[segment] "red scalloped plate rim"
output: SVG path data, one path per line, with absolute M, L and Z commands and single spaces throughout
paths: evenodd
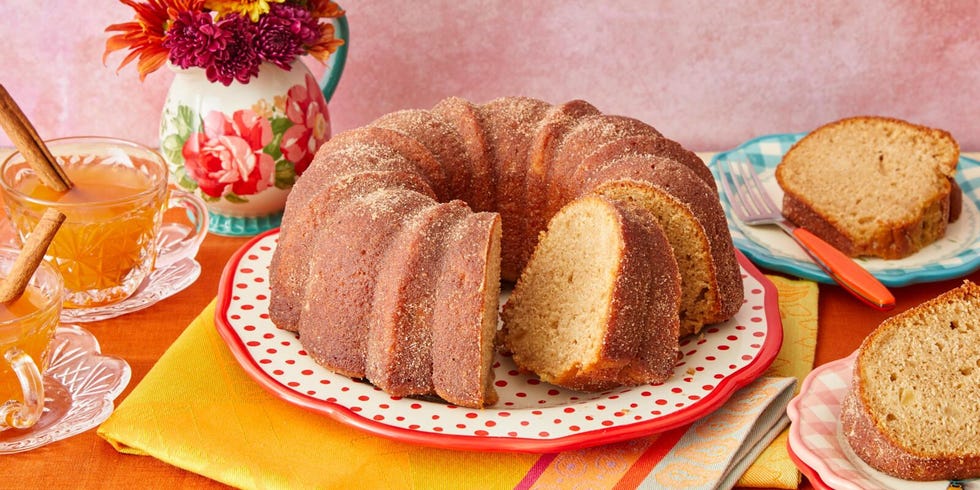
M 817 471 L 804 462 L 800 458 L 794 451 L 792 447 L 787 440 L 787 452 L 790 458 L 803 475 L 808 479 L 813 487 L 819 490 L 833 490 L 833 488 L 825 483 Z
M 326 415 L 344 424 L 378 435 L 400 441 L 447 449 L 499 452 L 543 453 L 572 450 L 623 441 L 664 432 L 689 424 L 710 413 L 725 403 L 735 391 L 760 377 L 775 359 L 782 345 L 783 334 L 781 321 L 778 312 L 778 300 L 776 286 L 767 278 L 739 251 L 735 250 L 738 262 L 764 289 L 764 309 L 767 313 L 767 328 L 765 341 L 754 359 L 740 369 L 719 381 L 713 391 L 683 410 L 654 419 L 599 429 L 557 438 L 545 439 L 429 433 L 396 427 L 365 418 L 339 404 L 318 399 L 295 391 L 277 381 L 262 370 L 224 316 L 231 302 L 233 277 L 241 259 L 255 244 L 268 236 L 280 232 L 277 227 L 253 237 L 231 256 L 222 273 L 218 287 L 215 321 L 218 332 L 246 373 L 274 396 L 305 409 Z

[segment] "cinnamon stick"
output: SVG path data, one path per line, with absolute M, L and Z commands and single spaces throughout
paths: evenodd
M 22 249 L 15 260 L 7 276 L 0 283 L 0 303 L 8 303 L 14 301 L 22 295 L 35 271 L 43 259 L 47 249 L 59 228 L 67 217 L 55 208 L 48 208 L 27 238 Z
M 0 124 L 30 166 L 34 169 L 38 176 L 45 185 L 59 192 L 64 192 L 72 188 L 72 182 L 53 156 L 30 122 L 4 87 L 0 83 Z

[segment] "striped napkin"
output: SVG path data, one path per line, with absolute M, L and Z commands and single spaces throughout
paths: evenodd
M 783 410 L 793 394 L 796 378 L 785 373 L 801 364 L 797 351 L 809 349 L 811 366 L 816 322 L 816 284 L 772 278 L 779 288 L 785 331 L 784 347 L 795 351 L 775 362 L 771 376 L 763 377 L 737 392 L 721 409 L 694 424 L 668 432 L 604 446 L 552 454 L 488 453 L 447 450 L 409 444 L 372 435 L 284 402 L 265 391 L 241 369 L 214 328 L 214 302 L 193 321 L 97 432 L 122 453 L 152 456 L 173 465 L 239 488 L 525 488 L 730 488 L 744 472 L 748 484 L 795 489 L 800 477 L 777 437 L 788 423 Z M 812 340 L 793 341 L 794 332 L 811 333 L 798 324 L 813 325 Z

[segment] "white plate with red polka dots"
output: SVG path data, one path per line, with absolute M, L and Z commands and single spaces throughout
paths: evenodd
M 738 389 L 760 376 L 775 358 L 783 340 L 775 287 L 739 252 L 746 300 L 734 319 L 705 328 L 702 335 L 683 338 L 674 374 L 665 384 L 620 388 L 598 393 L 581 393 L 552 386 L 517 370 L 510 357 L 498 355 L 493 365 L 499 402 L 485 409 L 469 409 L 431 400 L 390 396 L 369 384 L 334 373 L 316 364 L 305 352 L 295 333 L 278 329 L 268 318 L 268 267 L 277 244 L 278 230 L 269 231 L 252 239 L 231 258 L 224 271 L 219 288 L 216 321 L 219 332 L 244 370 L 267 390 L 286 401 L 375 434 L 414 443 L 453 449 L 494 451 L 553 452 L 610 443 L 661 432 L 689 424 L 718 408 Z

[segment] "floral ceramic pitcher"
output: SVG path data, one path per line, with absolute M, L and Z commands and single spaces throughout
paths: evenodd
M 287 196 L 294 182 L 310 164 L 316 151 L 332 134 L 327 104 L 340 78 L 346 57 L 348 31 L 345 16 L 334 20 L 338 37 L 346 41 L 330 59 L 321 85 L 300 60 L 294 61 L 287 70 L 268 62 L 262 63 L 257 77 L 244 84 L 236 81 L 227 86 L 209 81 L 203 68 L 174 69 L 176 76 L 171 86 L 163 109 L 160 126 L 160 145 L 177 185 L 200 196 L 207 204 L 211 220 L 210 232 L 233 236 L 250 236 L 279 225 Z

